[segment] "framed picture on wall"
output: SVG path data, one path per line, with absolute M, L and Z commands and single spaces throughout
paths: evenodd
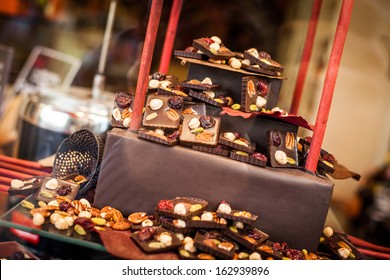
M 5 105 L 6 93 L 8 83 L 14 54 L 14 49 L 11 47 L 3 45 L 0 45 L 0 117 L 2 116 L 4 109 Z
M 27 93 L 34 93 L 40 87 L 49 87 L 59 89 L 66 89 L 70 87 L 80 67 L 81 63 L 80 59 L 62 52 L 42 46 L 35 46 L 17 77 L 14 86 L 14 92 L 17 96 L 20 92 Z

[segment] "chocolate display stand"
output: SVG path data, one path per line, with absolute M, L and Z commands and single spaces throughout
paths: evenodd
M 159 199 L 168 199 L 178 196 L 191 196 L 208 199 L 210 207 L 224 199 L 231 200 L 235 207 L 245 209 L 259 215 L 259 219 L 256 225 L 276 241 L 286 241 L 294 248 L 305 248 L 310 251 L 316 249 L 328 211 L 334 185 L 326 178 L 321 178 L 296 169 L 262 168 L 238 162 L 233 162 L 229 159 L 188 149 L 180 146 L 168 147 L 139 139 L 130 131 L 114 129 L 107 134 L 106 145 L 94 203 L 97 207 L 108 205 L 119 208 L 125 213 L 142 210 L 151 211 Z M 310 151 L 309 158 L 305 166 L 307 170 L 315 172 L 320 148 L 324 135 L 339 64 L 349 24 L 353 1 L 343 1 L 327 72 L 313 137 L 314 144 Z M 138 97 L 130 130 L 135 130 L 139 128 L 146 81 L 150 60 L 140 71 L 137 87 Z M 145 41 L 146 50 L 142 57 L 150 57 L 150 48 L 153 52 L 154 40 L 148 40 L 148 35 Z M 154 0 L 152 6 L 157 3 L 161 5 L 162 1 Z

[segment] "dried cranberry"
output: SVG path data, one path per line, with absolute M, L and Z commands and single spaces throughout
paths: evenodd
M 116 94 L 115 98 L 115 102 L 117 106 L 117 107 L 121 108 L 125 108 L 130 106 L 132 101 L 130 95 L 124 92 L 120 92 Z
M 280 132 L 273 132 L 272 135 L 272 142 L 275 147 L 279 147 L 281 144 L 281 137 L 279 133 Z
M 312 139 L 312 137 L 310 136 L 306 136 L 304 139 L 306 142 L 311 143 Z
M 237 139 L 241 138 L 241 136 L 239 132 L 235 132 L 233 133 L 235 137 L 235 139 Z
M 208 129 L 206 128 L 210 128 L 214 126 L 215 122 L 214 118 L 210 116 L 200 116 L 199 118 L 200 124 L 203 128 Z
M 66 201 L 64 201 L 60 203 L 59 206 L 60 210 L 66 212 L 70 209 L 73 208 L 72 204 Z
M 284 255 L 286 255 L 284 256 L 293 260 L 303 260 L 304 258 L 303 252 L 299 250 L 294 249 L 290 249 L 286 251 Z
M 208 37 L 205 37 L 201 39 L 208 45 L 212 44 L 213 43 L 215 42 L 210 38 Z
M 160 72 L 156 72 L 154 73 L 153 73 L 151 78 L 157 80 L 161 81 L 165 79 L 166 77 L 166 75 Z
M 183 98 L 179 96 L 173 96 L 168 99 L 168 106 L 174 109 L 180 109 L 183 105 Z
M 93 230 L 95 226 L 94 222 L 90 219 L 85 217 L 79 217 L 74 220 L 74 224 L 77 224 L 83 227 L 83 229 L 89 232 Z
M 253 229 L 247 229 L 246 231 L 248 236 L 256 240 L 262 239 L 261 238 L 261 234 L 255 230 Z
M 322 155 L 322 158 L 327 161 L 331 163 L 332 164 L 334 164 L 336 160 L 335 161 L 335 157 L 331 154 L 327 153 L 327 154 Z
M 158 203 L 157 209 L 158 208 L 160 210 L 172 210 L 174 207 L 174 205 L 172 201 L 170 200 L 160 200 Z
M 259 80 L 257 84 L 257 88 L 260 93 L 261 96 L 264 97 L 268 94 L 268 84 L 263 80 Z
M 172 133 L 168 135 L 167 136 L 168 139 L 174 141 L 172 140 L 176 140 L 178 139 L 180 135 L 180 131 L 178 130 L 177 130 Z
M 142 241 L 147 241 L 153 239 L 155 232 L 155 231 L 154 227 L 150 226 L 145 226 L 147 227 L 144 227 L 140 230 L 139 231 L 137 235 L 139 240 Z
M 65 196 L 71 193 L 72 191 L 72 190 L 71 186 L 66 185 L 62 185 L 64 186 L 59 187 L 57 191 L 58 195 L 63 196 Z
M 260 51 L 259 54 L 259 58 L 262 58 L 268 60 L 268 61 L 272 59 L 271 58 L 270 54 L 268 54 L 268 53 L 264 51 Z
M 264 155 L 260 153 L 256 152 L 255 154 L 254 152 L 251 156 L 262 161 L 267 161 L 267 157 Z

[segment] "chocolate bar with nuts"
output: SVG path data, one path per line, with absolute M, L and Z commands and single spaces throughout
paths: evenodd
M 291 132 L 283 132 L 276 130 L 268 131 L 268 151 L 269 155 L 268 156 L 271 167 L 298 167 L 297 139 L 295 133 Z
M 183 108 L 183 97 L 179 96 L 168 96 L 152 94 L 148 96 L 148 97 L 144 114 L 143 119 L 143 125 L 147 127 L 162 128 L 171 128 L 175 129 L 179 127 L 180 123 L 181 115 Z
M 267 103 L 270 90 L 270 87 L 267 81 L 258 77 L 250 76 L 246 76 L 242 78 L 241 104 L 241 110 L 245 112 L 255 112 L 260 111 L 264 108 L 268 108 Z
M 179 138 L 181 143 L 185 145 L 198 145 L 209 146 L 215 147 L 218 143 L 219 134 L 221 122 L 221 118 L 205 115 L 186 115 L 183 120 L 182 129 L 181 133 Z
M 113 108 L 111 115 L 111 125 L 114 127 L 124 128 L 128 128 L 130 125 L 131 120 L 133 111 L 132 108 L 133 104 L 134 94 L 125 92 L 117 92 L 115 95 L 114 103 Z

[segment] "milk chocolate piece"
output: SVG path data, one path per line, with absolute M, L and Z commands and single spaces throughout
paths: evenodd
M 182 116 L 183 117 L 186 115 L 206 115 L 206 105 L 202 102 L 203 103 L 197 102 L 185 102 L 183 107 Z
M 113 107 L 111 115 L 111 125 L 114 127 L 124 128 L 128 128 L 130 124 L 132 116 L 132 110 L 134 94 L 130 93 L 122 92 L 118 92 L 115 94 L 115 98 Z
M 163 128 L 178 128 L 180 123 L 180 119 L 183 107 L 183 97 L 177 96 L 167 96 L 151 94 L 148 97 L 144 114 L 143 119 L 143 125 L 148 127 Z
M 298 167 L 298 161 L 297 142 L 295 133 L 291 132 L 283 132 L 275 130 L 268 131 L 268 151 L 269 155 L 268 156 L 271 167 Z
M 212 39 L 210 38 L 199 38 L 201 39 L 197 39 L 193 40 L 192 46 L 196 48 L 207 55 L 209 57 L 216 60 L 227 60 L 230 58 L 235 56 L 235 53 L 231 51 L 222 44 L 220 44 L 220 46 L 219 50 L 215 51 L 210 48 L 210 44 L 214 43 Z
M 74 200 L 80 187 L 78 184 L 68 182 L 60 179 L 49 177 L 45 177 L 40 188 L 36 194 L 36 198 L 38 201 L 41 200 L 45 202 L 49 202 L 56 199 L 57 196 L 64 196 L 70 199 L 70 200 Z
M 216 146 L 218 142 L 219 132 L 220 131 L 221 119 L 218 117 L 213 117 L 205 115 L 200 116 L 192 115 L 185 115 L 183 121 L 182 130 L 180 136 L 180 142 L 186 145 L 195 145 Z M 201 120 L 208 118 L 214 121 L 213 126 L 208 128 L 203 126 Z
M 242 79 L 241 103 L 241 110 L 245 112 L 252 112 L 261 111 L 262 108 L 267 108 L 268 96 L 270 91 L 269 84 L 266 80 L 258 77 L 250 76 L 244 76 Z

